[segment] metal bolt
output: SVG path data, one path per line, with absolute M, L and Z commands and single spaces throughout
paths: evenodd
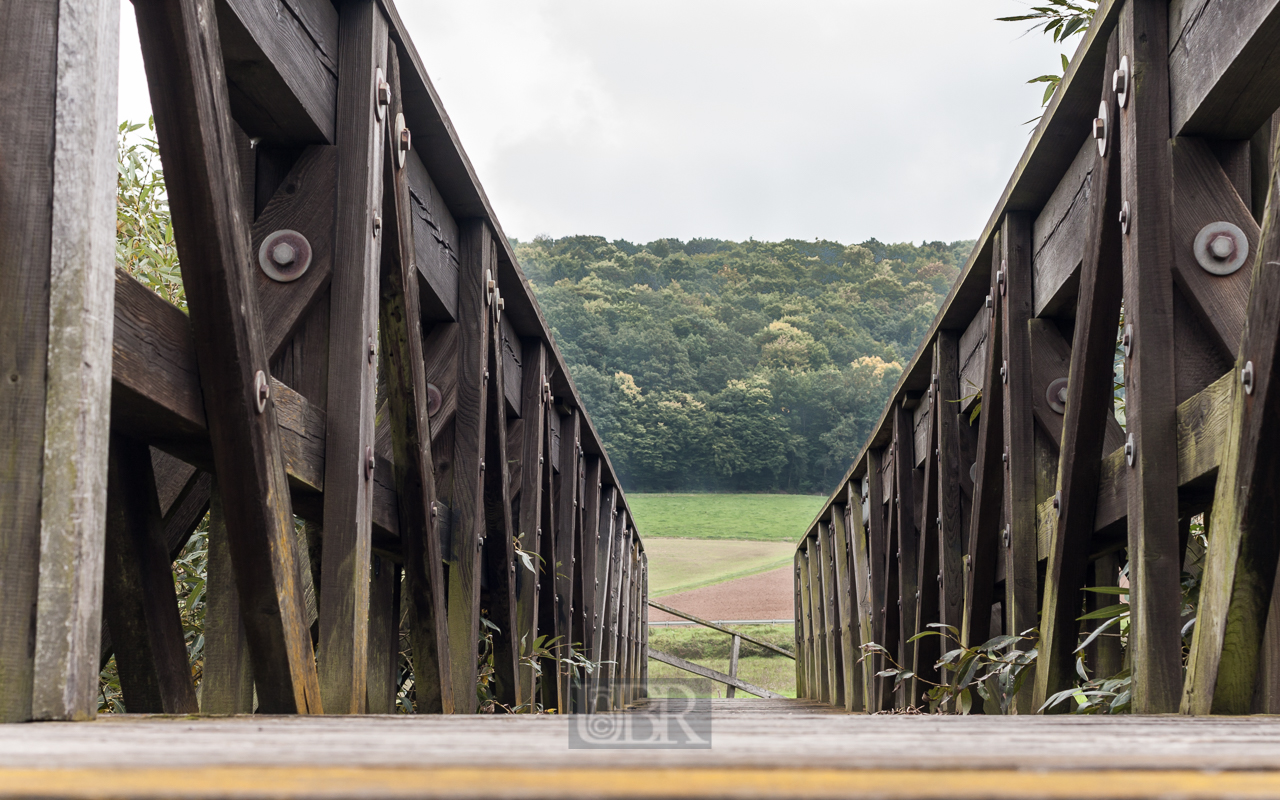
M 1004 548 L 1009 548 L 1011 543 L 1010 528 L 1006 525 L 1002 532 L 1002 538 Z
M 1002 266 L 997 272 L 996 278 L 1000 293 L 1003 297 L 1007 292 L 1005 284 L 1005 266 L 1006 262 L 1002 262 Z
M 271 257 L 277 264 L 284 265 L 292 264 L 296 257 L 295 249 L 289 244 L 285 242 L 281 242 L 272 249 Z
M 487 382 L 489 378 L 489 370 L 485 369 L 483 375 L 483 381 Z
M 919 600 L 921 595 L 919 590 L 918 589 L 915 593 L 915 598 L 917 601 Z
M 483 459 L 482 459 L 479 464 L 479 468 L 482 473 L 485 469 L 485 463 Z
M 376 350 L 373 336 L 371 335 L 367 337 L 367 353 L 368 363 L 373 364 L 375 358 Z
M 1060 491 L 1057 491 L 1053 499 L 1053 507 L 1057 513 L 1058 516 L 1061 516 L 1061 510 L 1062 495 Z
M 269 395 L 269 382 L 264 371 L 258 370 L 255 375 L 255 392 L 257 413 L 264 413 Z
M 437 505 L 433 502 L 430 507 L 430 516 L 432 520 L 436 519 L 438 515 Z
M 1234 241 L 1229 235 L 1223 234 L 1219 234 L 1211 239 L 1208 247 L 1211 254 L 1216 258 L 1220 260 L 1225 260 L 1231 256 L 1234 249 Z
M 937 575 L 937 581 L 940 586 L 943 582 L 943 575 L 940 571 Z
M 387 107 L 391 100 L 391 89 L 389 84 L 385 79 L 383 71 L 379 66 L 375 73 L 375 84 L 376 88 L 375 95 L 375 112 L 376 118 L 380 121 L 384 118 Z
M 375 236 L 379 235 L 381 231 L 382 225 L 382 220 L 380 215 L 376 215 L 373 217 L 372 226 L 373 232 Z
M 1108 119 L 1108 113 L 1107 104 L 1104 100 L 1099 107 L 1098 116 L 1094 121 L 1092 134 L 1097 143 L 1098 152 L 1100 156 L 1105 156 L 1107 147 Z
M 1127 235 L 1129 231 L 1130 221 L 1130 207 L 1127 200 L 1123 202 L 1121 210 L 1119 214 L 1119 221 L 1121 226 L 1122 234 Z
M 1128 95 L 1129 71 L 1129 63 L 1126 55 L 1120 59 L 1119 67 L 1113 74 L 1113 91 L 1116 93 L 1119 106 L 1124 109 L 1127 105 Z
M 1254 390 L 1254 384 L 1255 372 L 1252 360 L 1246 362 L 1241 371 L 1241 381 L 1247 395 L 1252 395 Z
M 936 523 L 938 527 L 941 527 L 942 523 L 942 518 L 940 514 L 938 514 L 936 518 Z
M 1002 453 L 1002 462 L 1006 464 L 1008 463 L 1008 452 L 1007 447 Z
M 985 299 L 985 306 L 989 309 L 993 307 L 992 298 L 990 294 L 988 294 Z
M 544 458 L 543 456 L 539 456 L 538 462 L 540 466 L 544 464 Z
M 401 153 L 407 154 L 411 149 L 411 131 L 407 128 L 402 128 L 400 132 L 399 147 Z
M 1126 323 L 1121 337 L 1122 348 L 1127 359 L 1131 356 L 1133 348 L 1134 330 L 1132 323 Z
M 1007 359 L 1006 361 L 1002 361 L 1002 365 L 1000 369 L 1000 374 L 1002 383 L 1007 384 L 1008 382 Z
M 375 471 L 376 463 L 374 451 L 372 446 L 366 446 L 365 451 L 365 480 L 371 479 Z
M 1135 442 L 1133 434 L 1129 434 L 1124 447 L 1124 451 L 1127 463 L 1131 467 L 1135 464 Z

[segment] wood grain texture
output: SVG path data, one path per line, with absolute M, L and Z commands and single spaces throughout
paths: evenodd
M 982 389 L 982 407 L 979 422 L 977 454 L 967 558 L 966 588 L 960 639 L 966 644 L 977 645 L 988 639 L 990 611 L 994 598 L 997 559 L 1001 559 L 1001 518 L 1004 477 L 1002 424 L 1003 420 L 1003 394 L 999 371 L 1002 350 L 1001 297 L 995 285 L 996 269 L 991 269 L 991 307 L 988 311 L 988 329 Z
M 481 463 L 485 454 L 486 416 L 488 412 L 484 374 L 488 371 L 489 323 L 486 282 L 494 264 L 493 237 L 487 225 L 479 220 L 466 222 L 462 230 L 462 251 L 458 313 L 459 318 L 457 404 L 455 419 L 453 471 L 453 521 L 452 554 L 449 559 L 448 594 L 449 638 L 453 646 L 451 665 L 455 713 L 475 713 L 476 661 L 479 637 L 480 593 L 480 555 L 484 533 L 484 489 Z
M 1131 597 L 1133 708 L 1137 714 L 1175 711 L 1182 683 L 1178 608 L 1181 601 L 1177 516 L 1176 403 L 1172 294 L 1171 209 L 1172 172 L 1169 141 L 1168 6 L 1160 0 L 1129 0 L 1120 14 L 1120 52 L 1128 55 L 1133 73 L 1133 89 L 1120 117 L 1121 191 L 1132 207 L 1130 229 L 1124 240 L 1124 288 L 1126 324 L 1134 325 L 1135 343 L 1125 369 L 1127 431 L 1134 444 L 1134 458 L 1128 481 L 1128 520 L 1131 579 L 1135 591 Z
M 809 569 L 807 548 L 801 546 L 795 553 L 796 573 L 796 590 L 798 606 L 797 629 L 797 698 L 818 699 L 816 686 L 812 676 L 812 619 L 809 592 Z
M 364 710 L 368 644 L 368 594 L 371 559 L 372 482 L 366 471 L 367 451 L 373 446 L 377 363 L 375 345 L 378 335 L 378 276 L 383 237 L 375 221 L 391 214 L 382 207 L 385 122 L 376 115 L 376 70 L 390 70 L 386 21 L 373 0 L 343 5 L 339 22 L 339 72 L 336 139 L 339 154 L 334 239 L 334 264 L 331 286 L 328 405 L 329 425 L 326 439 L 325 544 L 322 568 L 325 590 L 321 596 L 319 657 L 322 691 L 332 713 L 360 713 Z
M 1007 632 L 1018 636 L 1038 626 L 1038 577 L 1033 392 L 1029 322 L 1033 314 L 1032 221 L 1028 214 L 1011 212 L 1006 215 L 999 240 L 1004 281 L 1001 287 L 1002 365 L 1004 468 L 1004 505 L 1008 536 L 1006 559 L 1004 608 Z M 1032 682 L 1027 681 L 1017 696 L 1018 713 L 1032 713 Z
M 844 708 L 849 711 L 861 711 L 864 705 L 862 665 L 857 662 L 860 657 L 861 631 L 859 619 L 857 596 L 851 570 L 853 562 L 850 551 L 850 540 L 847 525 L 847 506 L 833 506 L 831 519 L 832 541 L 834 550 L 835 586 L 839 624 L 839 638 L 842 688 L 844 692 Z
M 520 549 L 528 553 L 532 568 L 522 562 L 516 564 L 517 618 L 516 622 L 522 657 L 529 655 L 538 636 L 538 573 L 537 566 L 542 519 L 545 425 L 544 385 L 547 356 L 545 347 L 541 341 L 531 338 L 524 343 L 525 368 L 522 377 L 522 406 L 529 411 L 522 420 L 519 454 L 520 464 L 519 493 L 520 507 L 516 531 Z M 531 664 L 522 662 L 520 666 L 520 680 L 523 698 L 531 702 L 536 691 L 535 672 Z M 598 649 L 598 640 L 592 646 Z
M 416 261 L 426 291 L 423 292 L 424 317 L 431 321 L 454 321 L 457 311 L 459 263 L 459 228 L 422 161 L 418 150 L 411 150 L 406 159 L 413 210 L 413 220 Z
M 232 114 L 248 134 L 276 143 L 303 144 L 328 144 L 337 142 L 335 111 L 337 106 L 339 15 L 332 5 L 322 0 L 291 0 L 270 6 L 250 0 L 220 0 L 216 5 L 220 37 L 225 43 L 225 58 Z
M 1074 654 L 1078 638 L 1081 594 L 1097 511 L 1102 474 L 1101 466 L 1108 426 L 1113 419 L 1113 364 L 1117 321 L 1120 316 L 1122 280 L 1121 254 L 1116 243 L 1123 237 L 1118 219 L 1121 183 L 1117 126 L 1109 126 L 1105 156 L 1094 151 L 1094 173 L 1097 189 L 1092 199 L 1077 310 L 1075 343 L 1069 354 L 1068 393 L 1062 424 L 1056 490 L 1060 495 L 1060 510 L 1051 508 L 1054 533 L 1048 555 L 1042 611 L 1040 654 L 1032 703 L 1038 710 L 1050 696 L 1074 684 Z M 1037 360 L 1047 366 L 1062 349 L 1045 325 L 1036 325 Z M 1108 84 L 1103 87 L 1110 119 L 1116 119 L 1120 109 Z M 1117 35 L 1109 45 L 1108 64 L 1118 65 L 1121 45 Z M 1062 703 L 1053 710 L 1067 711 Z
M 180 615 L 150 453 L 148 446 L 118 435 L 112 437 L 108 473 L 107 517 L 104 565 L 104 605 L 126 708 L 133 713 L 191 714 L 198 710 Z
M 1244 139 L 1252 135 L 1273 113 L 1280 98 L 1280 71 L 1277 67 L 1277 43 L 1280 39 L 1280 6 L 1273 0 L 1174 0 L 1169 6 L 1168 64 L 1171 105 L 1172 130 L 1176 136 L 1203 135 L 1223 139 Z
M 253 669 L 245 627 L 240 610 L 240 599 L 230 552 L 230 541 L 222 499 L 215 479 L 211 487 L 206 575 L 206 616 L 204 661 L 200 698 L 201 712 L 207 714 L 248 714 L 254 712 L 254 694 Z
M 598 578 L 596 608 L 594 619 L 593 648 L 590 656 L 594 662 L 602 662 L 606 652 L 607 619 L 609 612 L 609 595 L 611 583 L 610 571 L 613 542 L 613 533 L 617 513 L 616 504 L 619 492 L 615 487 L 607 486 L 603 488 L 597 533 L 598 542 L 596 552 L 597 561 L 596 572 Z M 606 706 L 608 693 L 607 666 L 603 665 L 592 673 L 589 685 L 588 713 L 594 713 Z
M 888 627 L 885 600 L 887 592 L 887 577 L 883 566 L 887 560 L 888 534 L 885 506 L 881 500 L 882 493 L 884 450 L 872 450 L 867 453 L 867 484 L 869 517 L 867 527 L 868 533 L 870 597 L 872 630 L 872 641 L 884 646 Z M 885 689 L 885 679 L 873 677 L 874 702 L 869 703 L 868 711 L 879 711 L 890 707 L 890 699 Z M 883 658 L 878 654 L 871 654 L 864 663 L 873 676 L 883 669 Z
M 867 528 L 864 519 L 864 503 L 854 484 L 850 482 L 847 492 L 847 508 L 849 512 L 846 516 L 852 578 L 854 591 L 852 612 L 855 616 L 857 643 L 855 677 L 860 683 L 856 691 L 861 694 L 862 702 L 861 707 L 853 709 L 868 712 L 873 710 L 874 697 L 872 664 L 869 654 L 864 657 L 863 646 L 874 642 L 872 617 L 871 570 Z
M 1079 271 L 1086 247 L 1096 160 L 1096 142 L 1089 138 L 1084 143 L 1044 207 L 1036 217 L 1033 226 L 1033 315 L 1037 317 L 1074 313 L 1071 302 L 1079 287 Z
M 0 721 L 13 722 L 31 719 L 36 611 L 39 578 L 40 514 L 50 300 L 49 294 L 58 52 L 57 27 L 58 3 L 6 5 L 0 26 L 0 65 L 6 78 L 0 82 L 0 133 L 5 141 L 0 172 L 0 224 L 6 232 L 0 239 L 0 404 L 0 546 L 0 685 L 13 688 L 0 694 Z
M 1208 524 L 1214 539 L 1206 557 L 1200 603 L 1181 707 L 1184 713 L 1249 713 L 1253 702 L 1278 561 L 1276 484 L 1280 473 L 1280 456 L 1275 447 L 1280 395 L 1274 376 L 1280 365 L 1280 270 L 1280 205 L 1277 187 L 1280 182 L 1274 161 L 1258 268 L 1254 272 L 1243 337 L 1235 371 L 1228 375 L 1233 386 L 1230 421 Z M 1252 367 L 1251 386 L 1235 383 L 1246 367 Z
M 953 332 L 940 330 L 936 343 L 934 397 L 940 410 L 937 415 L 937 486 L 939 589 L 939 621 L 960 631 L 965 589 L 964 562 L 967 520 L 964 510 L 965 492 L 962 483 L 962 475 L 967 476 L 968 467 L 961 460 L 961 426 L 968 427 L 959 410 L 958 336 Z
M 969 412 L 981 394 L 987 359 L 987 335 L 989 331 L 989 312 L 984 308 L 975 314 L 965 328 L 958 341 L 958 367 L 960 411 Z
M 846 703 L 846 691 L 845 672 L 843 664 L 842 623 L 837 595 L 839 591 L 836 579 L 835 552 L 833 531 L 830 522 L 824 523 L 820 522 L 818 528 L 818 541 L 821 560 L 821 573 L 823 589 L 822 599 L 827 671 L 827 682 L 830 688 L 830 703 L 842 708 Z
M 404 560 L 417 711 L 450 713 L 453 708 L 443 564 L 443 551 L 440 540 L 425 352 L 410 193 L 407 170 L 396 163 L 396 145 L 388 134 L 382 161 L 384 173 L 382 183 L 386 241 L 381 253 L 379 326 L 385 369 L 402 556 Z M 392 100 L 386 115 L 392 120 L 402 110 L 397 57 L 387 61 Z M 374 588 L 381 586 L 383 612 L 398 597 L 399 571 L 388 563 L 385 568 L 396 580 L 374 578 Z M 367 693 L 390 713 L 394 704 L 394 675 L 389 703 L 384 701 L 386 688 L 376 691 L 372 681 Z M 383 633 L 383 643 L 398 653 L 399 607 L 389 613 L 395 621 L 395 642 Z M 370 641 L 370 654 L 383 652 Z M 379 686 L 386 687 L 385 676 L 378 678 Z
M 557 500 L 555 541 L 553 566 L 555 575 L 553 605 L 555 617 L 554 635 L 560 638 L 556 648 L 561 657 L 567 659 L 578 646 L 572 639 L 572 610 L 575 602 L 574 591 L 575 554 L 579 523 L 578 507 L 580 435 L 580 413 L 574 408 L 569 414 L 560 416 L 561 437 L 559 462 L 561 466 L 557 487 L 554 494 Z M 568 669 L 562 666 L 558 679 L 559 707 L 566 714 L 571 693 Z M 634 576 L 634 568 L 629 550 L 627 556 L 627 573 L 629 582 Z M 634 610 L 634 601 L 630 594 L 632 587 L 628 582 L 626 602 L 628 609 Z
M 813 639 L 812 651 L 813 663 L 812 677 L 816 691 L 814 698 L 835 706 L 827 647 L 827 626 L 824 614 L 826 606 L 824 599 L 825 591 L 823 584 L 823 565 L 820 541 L 816 529 L 806 542 L 809 570 L 809 585 Z
M 164 169 L 207 412 L 214 459 L 221 477 L 231 548 L 262 709 L 313 713 L 321 708 L 311 640 L 305 623 L 298 580 L 292 515 L 274 405 L 268 401 L 262 413 L 256 413 L 255 374 L 270 369 L 250 281 L 249 227 L 244 215 L 225 78 L 212 5 L 206 0 L 188 0 L 173 4 L 139 2 L 134 4 Z

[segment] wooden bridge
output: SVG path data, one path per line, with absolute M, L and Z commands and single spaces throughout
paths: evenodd
M 1280 712 L 1280 598 L 1275 594 L 1280 515 L 1280 386 L 1270 384 L 1280 366 L 1280 197 L 1277 193 L 1277 109 L 1280 105 L 1280 10 L 1274 2 L 1105 0 L 958 280 L 894 392 L 869 440 L 798 546 L 795 563 L 798 678 L 804 695 L 856 711 L 921 706 L 932 683 L 964 688 L 966 674 L 938 668 L 940 638 L 916 633 L 949 630 L 971 648 L 1004 634 L 1002 655 L 1038 648 L 1007 710 L 1034 714 L 1077 682 L 1077 647 L 1108 616 L 1126 618 L 1083 649 L 1082 676 L 1127 676 L 1133 713 L 1236 714 Z
M 1280 727 L 1262 720 L 1072 719 L 845 714 L 917 704 L 918 684 L 897 691 L 856 656 L 871 641 L 924 677 L 937 654 L 906 640 L 933 619 L 956 625 L 970 641 L 1035 626 L 1042 596 L 1045 624 L 1035 688 L 1016 698 L 1019 712 L 1069 681 L 1083 584 L 1114 585 L 1126 546 L 1133 562 L 1130 646 L 1137 711 L 1175 711 L 1181 679 L 1177 574 L 1192 517 L 1210 509 L 1210 546 L 1184 704 L 1188 712 L 1271 710 L 1280 615 L 1268 615 L 1275 565 L 1275 483 L 1277 275 L 1268 269 L 1276 235 L 1261 201 L 1274 181 L 1270 116 L 1280 102 L 1280 3 L 1257 0 L 1105 1 L 993 219 L 870 443 L 797 551 L 797 678 L 802 697 L 681 703 L 647 697 L 647 561 L 623 492 L 527 283 L 391 0 L 134 0 L 187 307 L 184 311 L 115 267 L 117 0 L 38 0 L 0 5 L 0 724 L 0 795 L 28 797 L 1148 797 L 1266 797 L 1280 795 Z M 203 668 L 196 692 L 175 593 L 173 561 L 208 515 Z M 1126 325 L 1126 429 L 1113 419 L 1110 374 L 1122 293 Z M 114 656 L 128 713 L 96 716 L 100 669 Z M 674 721 L 687 738 L 610 739 L 610 732 Z M 1224 222 L 1207 241 L 1208 273 L 1196 261 L 1194 232 Z M 1119 648 L 1105 643 L 1091 669 L 1119 668 Z M 980 423 L 968 425 L 975 389 L 982 388 Z M 716 679 L 750 692 L 733 671 Z

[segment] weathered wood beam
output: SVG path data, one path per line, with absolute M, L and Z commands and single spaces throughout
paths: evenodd
M 762 698 L 774 698 L 781 699 L 783 696 L 769 690 L 760 688 L 734 677 L 663 652 L 647 647 L 646 652 L 647 657 L 670 665 L 699 676 L 713 680 Z
M 843 708 L 845 704 L 845 691 L 844 670 L 842 662 L 843 650 L 841 640 L 841 620 L 838 605 L 833 534 L 831 524 L 820 522 L 818 528 L 818 545 L 821 558 L 822 598 L 827 671 L 827 682 L 830 687 L 830 703 Z
M 960 390 L 958 379 L 958 338 L 953 332 L 940 331 L 936 342 L 934 395 L 938 411 L 936 415 L 938 459 L 938 554 L 940 583 L 939 590 L 939 622 L 953 627 L 957 636 L 961 627 L 965 588 L 964 562 L 967 519 L 964 513 L 965 495 L 961 479 L 968 474 L 961 455 L 961 426 L 969 424 L 959 410 Z
M 577 409 L 571 409 L 569 413 L 561 416 L 560 469 L 556 499 L 556 519 L 553 604 L 555 615 L 555 635 L 559 638 L 556 649 L 562 659 L 568 659 L 574 650 L 572 612 L 575 601 L 573 576 L 576 568 L 575 553 L 578 530 L 578 497 L 580 462 L 580 415 Z M 558 674 L 559 709 L 568 714 L 571 695 L 570 675 L 566 667 L 561 667 Z M 633 563 L 627 560 L 628 576 L 632 574 Z M 626 607 L 632 608 L 629 595 Z
M 368 672 L 366 708 L 370 714 L 396 714 L 397 683 L 400 640 L 402 565 L 374 554 L 371 569 Z M 414 665 L 415 689 L 418 685 L 419 669 Z M 422 692 L 416 696 L 421 703 Z
M 416 712 L 451 713 L 453 708 L 442 550 L 439 533 L 436 491 L 419 283 L 415 262 L 414 234 L 408 174 L 402 160 L 403 144 L 388 134 L 382 160 L 386 242 L 381 254 L 379 330 L 384 358 L 397 499 L 408 602 L 414 673 Z M 385 117 L 393 122 L 401 112 L 398 58 L 387 59 L 391 101 Z M 398 597 L 398 580 L 391 590 L 382 589 L 391 598 Z M 394 609 L 396 637 L 399 633 L 398 607 Z M 388 563 L 385 568 L 398 579 L 399 571 Z
M 338 146 L 337 199 L 334 227 L 334 263 L 330 296 L 328 396 L 326 444 L 325 539 L 322 567 L 324 588 L 320 608 L 319 669 L 323 694 L 331 713 L 363 713 L 366 696 L 369 583 L 371 564 L 373 458 L 378 326 L 378 284 L 382 218 L 384 142 L 387 108 L 379 97 L 378 78 L 389 70 L 387 23 L 374 0 L 343 5 L 339 22 L 339 76 L 335 140 Z
M 599 532 L 602 491 L 601 469 L 603 460 L 598 456 L 584 456 L 582 500 L 577 574 L 580 580 L 575 587 L 575 595 L 580 597 L 578 612 L 575 616 L 575 641 L 580 642 L 581 649 L 588 660 L 598 661 L 594 640 L 595 624 L 599 608 L 599 577 L 598 568 L 600 539 Z M 591 675 L 585 674 L 579 676 L 580 687 L 574 699 L 582 713 L 591 713 Z
M 327 144 L 336 142 L 335 109 L 337 105 L 339 26 L 337 9 L 325 0 L 287 0 L 270 6 L 257 0 L 219 0 L 215 7 L 221 41 L 232 114 L 247 134 L 280 144 Z
M 201 712 L 207 714 L 247 714 L 254 712 L 254 693 L 253 670 L 245 628 L 240 609 L 240 598 L 231 561 L 230 542 L 221 495 L 215 479 L 211 488 L 206 575 L 206 616 L 204 661 L 200 698 Z
M 1127 0 L 1121 13 L 1119 51 L 1129 59 L 1131 75 L 1127 102 L 1119 114 L 1122 195 L 1130 204 L 1129 232 L 1123 236 L 1125 323 L 1132 326 L 1132 345 L 1125 364 L 1127 432 L 1129 436 L 1128 505 L 1129 552 L 1132 584 L 1130 645 L 1133 674 L 1133 710 L 1137 713 L 1171 712 L 1177 708 L 1182 682 L 1179 612 L 1181 596 L 1177 515 L 1176 402 L 1173 313 L 1173 298 L 1170 130 L 1168 39 L 1168 4 L 1163 0 Z
M 831 509 L 831 527 L 834 550 L 835 588 L 839 625 L 839 640 L 843 705 L 847 711 L 862 711 L 864 706 L 862 665 L 858 663 L 860 638 L 859 606 L 855 594 L 855 585 L 850 572 L 852 563 L 848 530 L 846 524 L 848 506 L 836 506 Z
M 1070 348 L 1067 396 L 1062 420 L 1052 543 L 1048 556 L 1041 620 L 1041 642 L 1032 705 L 1039 710 L 1050 696 L 1072 685 L 1083 586 L 1097 510 L 1102 458 L 1108 425 L 1113 418 L 1113 368 L 1116 328 L 1120 315 L 1122 268 L 1118 243 L 1123 234 L 1119 218 L 1120 196 L 1119 139 L 1115 124 L 1109 122 L 1104 152 L 1095 151 L 1093 171 L 1095 188 L 1091 198 L 1087 241 L 1077 309 L 1074 347 Z M 1033 342 L 1047 342 L 1046 348 L 1037 347 L 1038 364 L 1051 360 L 1040 353 L 1054 342 L 1044 323 L 1032 321 Z M 1109 120 L 1117 119 L 1118 105 L 1109 83 L 1103 88 Z M 1108 63 L 1114 69 L 1119 65 L 1119 39 L 1113 36 Z M 1057 414 L 1050 409 L 1041 414 L 1051 424 Z M 1054 711 L 1066 710 L 1061 704 Z
M 1230 375 L 1232 389 L 1231 414 L 1209 522 L 1211 535 L 1186 682 L 1181 702 L 1182 713 L 1249 713 L 1254 695 L 1268 613 L 1274 589 L 1278 555 L 1277 521 L 1280 511 L 1276 487 L 1280 480 L 1280 454 L 1274 444 L 1280 440 L 1280 385 L 1274 380 L 1280 367 L 1280 271 L 1276 270 L 1280 257 L 1280 176 L 1274 160 L 1259 263 L 1264 266 L 1255 270 L 1236 370 Z
M 519 545 L 532 563 L 532 569 L 522 563 L 517 563 L 517 629 L 522 657 L 530 655 L 538 635 L 538 559 L 542 520 L 545 430 L 545 374 L 547 358 L 546 348 L 540 340 L 530 339 L 524 343 L 524 369 L 522 377 L 522 406 L 526 410 L 522 420 L 520 454 L 520 509 L 518 525 Z M 522 662 L 520 668 L 522 695 L 531 704 L 536 696 L 535 671 L 530 663 Z
M 883 449 L 875 449 L 867 452 L 867 499 L 863 501 L 869 508 L 868 531 L 868 561 L 867 575 L 870 593 L 872 637 L 869 641 L 885 646 L 888 624 L 886 611 L 887 577 L 885 566 L 887 558 L 888 538 L 884 504 L 882 498 L 886 483 L 883 479 Z M 868 710 L 873 712 L 890 708 L 891 701 L 885 689 L 886 679 L 875 676 L 884 668 L 883 658 L 879 653 L 865 654 L 864 668 L 871 674 L 874 697 L 868 702 Z
M 269 363 L 250 280 L 249 226 L 241 206 L 239 177 L 225 77 L 212 3 L 206 0 L 163 3 L 144 0 L 134 4 L 151 95 L 192 326 L 214 456 L 227 509 L 231 548 L 254 667 L 260 706 L 264 711 L 317 712 L 321 705 L 310 636 L 305 623 L 297 573 L 293 520 L 274 406 L 266 392 Z
M 1172 0 L 1168 10 L 1167 60 L 1169 77 L 1172 130 L 1178 136 L 1201 135 L 1224 139 L 1248 139 L 1272 114 L 1280 102 L 1280 9 L 1276 0 Z
M 110 629 L 125 705 L 132 713 L 190 714 L 199 711 L 187 653 L 161 513 L 149 446 L 121 436 L 112 435 L 108 472 L 107 524 L 104 566 L 104 614 Z
M 1034 406 L 1029 323 L 1033 312 L 1033 275 L 1031 259 L 1031 217 L 1024 212 L 1009 212 L 1005 217 L 1000 236 L 1000 264 L 996 287 L 1000 293 L 1002 357 L 1001 373 L 1003 397 L 1004 503 L 1007 532 L 1004 607 L 1007 633 L 1018 635 L 1037 627 L 1039 585 L 1037 565 L 1037 540 Z M 1018 712 L 1032 713 L 1032 684 L 1025 681 L 1017 699 Z
M 930 409 L 923 442 L 916 442 L 924 457 L 924 465 L 920 475 L 922 483 L 920 490 L 917 587 L 919 596 L 913 628 L 916 633 L 939 633 L 928 626 L 940 622 L 939 607 L 940 587 L 942 580 L 939 552 L 938 470 L 938 454 L 940 450 L 934 417 L 950 412 L 937 403 L 936 382 L 932 382 L 921 403 L 929 405 Z M 911 643 L 911 657 L 912 670 L 915 674 L 911 680 L 908 696 L 913 703 L 919 703 L 923 700 L 922 682 L 938 684 L 937 661 L 942 652 L 939 648 L 940 640 L 936 635 L 928 635 Z M 938 371 L 935 360 L 934 375 Z

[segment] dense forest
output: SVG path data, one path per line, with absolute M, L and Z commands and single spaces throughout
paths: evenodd
M 743 242 L 663 239 L 642 245 L 587 236 L 512 242 L 622 481 L 633 491 L 771 491 L 827 493 L 852 462 L 973 246 L 972 241 L 886 245 L 874 240 L 851 246 L 825 241 Z

